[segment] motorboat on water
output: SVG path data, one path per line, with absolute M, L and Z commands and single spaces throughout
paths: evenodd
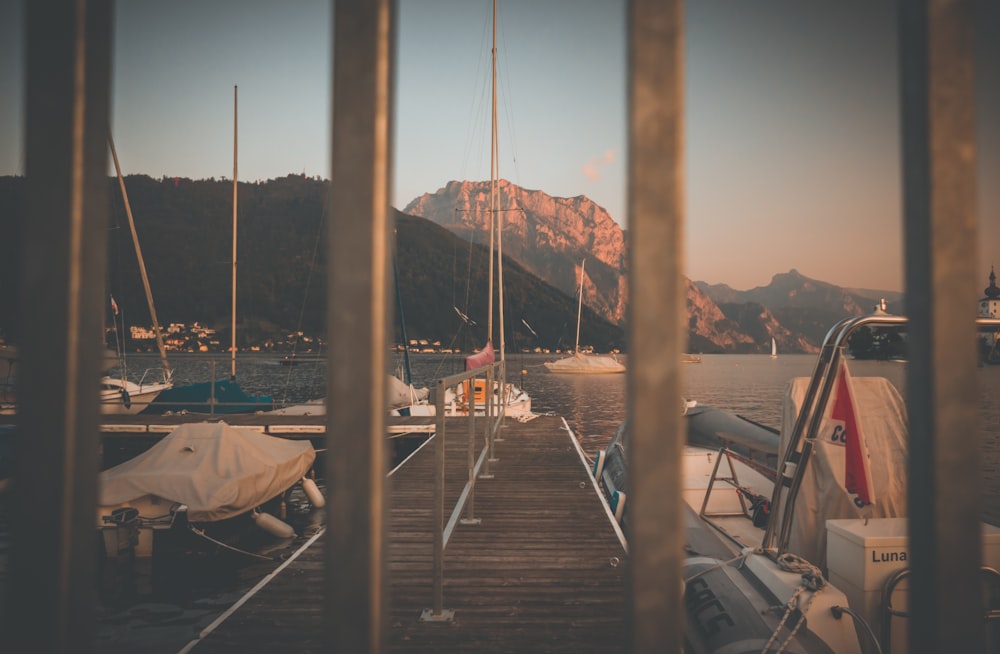
M 841 321 L 828 334 L 812 377 L 791 379 L 785 393 L 781 430 L 771 429 L 722 410 L 685 401 L 682 406 L 689 433 L 682 465 L 686 537 L 684 569 L 685 652 L 907 652 L 906 622 L 908 559 L 906 500 L 907 419 L 904 399 L 889 381 L 881 377 L 851 377 L 843 351 L 849 335 L 861 327 L 900 327 L 907 319 L 878 311 L 871 315 Z M 613 517 L 627 536 L 629 531 L 627 461 L 630 429 L 625 421 L 606 450 L 599 452 L 592 467 Z M 983 523 L 982 582 L 986 604 L 983 625 L 988 652 L 994 652 L 1000 641 L 1000 528 Z
M 109 558 L 133 553 L 137 557 L 153 556 L 154 533 L 186 526 L 197 535 L 206 536 L 204 527 L 248 515 L 260 528 L 277 537 L 288 538 L 296 535 L 291 526 L 261 508 L 270 501 L 282 497 L 299 484 L 312 505 L 317 508 L 324 506 L 325 501 L 314 480 L 308 476 L 317 454 L 309 440 L 291 440 L 273 437 L 254 430 L 237 428 L 220 421 L 182 424 L 144 453 L 101 473 L 97 526 Z
M 161 393 L 174 387 L 168 376 L 161 380 L 152 382 L 146 381 L 145 376 L 138 382 L 128 379 L 106 375 L 101 378 L 100 385 L 100 397 L 101 413 L 108 415 L 134 415 L 146 409 L 159 397 Z

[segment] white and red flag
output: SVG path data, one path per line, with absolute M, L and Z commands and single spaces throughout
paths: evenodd
M 115 316 L 119 314 L 119 308 L 117 304 L 112 294 L 112 296 L 110 296 L 110 302 L 112 310 Z
M 845 458 L 843 485 L 855 507 L 863 515 L 868 515 L 875 500 L 875 496 L 869 461 L 869 452 L 864 433 L 862 429 L 850 375 L 845 360 L 841 362 L 831 400 L 831 408 L 823 435 L 830 443 L 845 447 Z

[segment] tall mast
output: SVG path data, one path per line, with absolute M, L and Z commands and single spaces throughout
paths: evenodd
M 237 184 L 238 176 L 237 160 L 238 156 L 238 129 L 237 98 L 238 88 L 234 84 L 234 147 L 233 170 L 233 216 L 232 223 L 233 227 L 232 240 L 232 301 L 231 324 L 231 367 L 230 380 L 235 382 L 236 376 L 236 290 L 237 268 L 237 198 L 238 188 Z
M 576 329 L 575 353 L 579 353 L 580 324 L 582 312 L 582 300 L 584 279 L 585 259 L 583 259 L 581 263 L 581 268 L 579 288 L 578 309 L 578 317 Z
M 496 194 L 496 169 L 497 157 L 496 152 L 497 146 L 496 71 L 496 0 L 493 0 L 493 30 L 491 55 L 492 65 L 492 109 L 491 124 L 490 197 L 489 223 L 490 237 L 490 254 L 488 278 L 489 291 L 488 316 L 488 333 L 487 340 L 492 342 L 493 330 L 493 304 L 494 282 L 494 249 L 495 223 L 497 207 Z
M 502 236 L 503 224 L 502 213 L 499 209 L 499 195 L 498 180 L 499 174 L 497 102 L 496 93 L 496 0 L 493 0 L 493 22 L 492 93 L 493 98 L 492 105 L 492 146 L 494 165 L 490 167 L 496 171 L 493 177 L 493 187 L 492 200 L 497 234 L 496 238 L 497 246 L 498 293 L 500 361 L 505 361 L 504 299 L 503 294 Z
M 157 317 L 146 269 L 131 209 L 112 136 L 109 129 L 108 140 L 116 171 L 131 232 L 133 243 L 151 317 L 153 324 L 155 337 L 165 375 L 169 380 L 170 374 L 170 368 L 166 353 L 161 327 Z

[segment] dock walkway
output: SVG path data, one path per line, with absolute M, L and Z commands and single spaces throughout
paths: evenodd
M 389 628 L 390 651 L 402 653 L 433 652 L 562 652 L 606 654 L 625 651 L 624 608 L 625 552 L 564 420 L 555 416 L 541 416 L 524 423 L 508 419 L 495 449 L 496 461 L 490 465 L 494 478 L 477 482 L 474 509 L 480 525 L 457 524 L 445 551 L 443 606 L 455 612 L 452 622 L 421 622 L 421 611 L 432 606 L 432 512 L 434 444 L 433 438 L 391 476 L 389 575 L 391 582 Z M 193 647 L 195 654 L 218 652 L 326 652 L 323 640 L 323 536 Z M 453 506 L 467 477 L 466 418 L 455 418 L 446 422 L 446 515 Z

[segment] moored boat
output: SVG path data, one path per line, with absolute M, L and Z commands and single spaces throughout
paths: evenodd
M 904 400 L 888 380 L 880 377 L 851 378 L 843 352 L 849 336 L 862 326 L 902 326 L 907 319 L 882 312 L 840 322 L 828 334 L 812 377 L 792 379 L 786 390 L 781 430 L 770 430 L 722 411 L 684 404 L 689 435 L 682 466 L 687 555 L 685 563 L 686 651 L 907 652 L 906 578 L 909 573 L 906 507 L 907 418 Z M 607 449 L 599 454 L 593 466 L 614 517 L 629 533 L 627 459 L 629 428 L 625 422 Z M 1000 637 L 1000 528 L 984 523 L 982 573 L 986 651 L 992 651 Z
M 317 454 L 309 440 L 290 440 L 273 437 L 253 430 L 236 428 L 221 422 L 190 423 L 179 426 L 144 453 L 101 473 L 97 525 L 109 557 L 130 553 L 140 557 L 153 555 L 154 532 L 186 525 L 197 534 L 204 535 L 204 525 L 222 522 L 249 514 L 255 523 L 267 532 L 280 537 L 294 537 L 294 530 L 279 518 L 261 510 L 262 505 L 283 495 L 299 483 L 314 506 L 323 506 L 324 500 L 315 483 L 308 475 Z

